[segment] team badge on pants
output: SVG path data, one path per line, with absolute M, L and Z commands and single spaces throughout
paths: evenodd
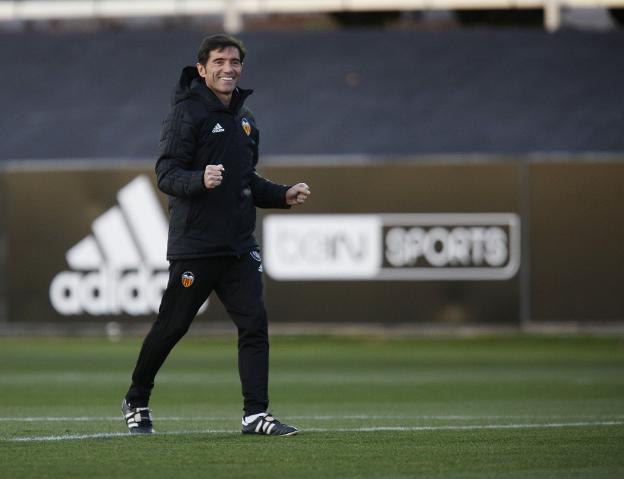
M 181 281 L 182 285 L 186 288 L 190 287 L 193 283 L 195 278 L 193 273 L 188 271 L 183 273 L 181 277 Z

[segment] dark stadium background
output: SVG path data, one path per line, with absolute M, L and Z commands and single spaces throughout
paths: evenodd
M 483 325 L 509 327 L 547 325 L 614 328 L 624 319 L 622 288 L 624 281 L 624 211 L 620 197 L 624 187 L 624 54 L 624 32 L 614 27 L 599 32 L 568 27 L 549 34 L 539 26 L 483 26 L 474 28 L 414 22 L 409 28 L 373 27 L 313 29 L 287 28 L 277 19 L 240 34 L 250 49 L 241 86 L 255 89 L 249 103 L 261 125 L 262 172 L 285 182 L 307 174 L 316 194 L 303 213 L 374 213 L 515 212 L 522 221 L 522 263 L 519 272 L 508 281 L 279 282 L 267 277 L 267 297 L 274 310 L 274 323 L 291 323 L 293 305 L 306 305 L 303 323 L 460 327 Z M 105 317 L 60 317 L 50 309 L 47 289 L 51 275 L 64 266 L 64 252 L 90 232 L 90 222 L 114 204 L 116 192 L 139 171 L 151 175 L 161 122 L 169 109 L 169 95 L 182 67 L 193 63 L 195 48 L 207 31 L 196 24 L 173 23 L 163 26 L 102 25 L 90 32 L 71 24 L 30 24 L 0 33 L 0 55 L 2 59 L 0 135 L 2 268 L 0 331 L 93 326 L 98 330 L 113 320 L 130 329 L 153 318 Z M 64 202 L 82 209 L 83 223 L 65 222 L 73 214 L 57 206 Z M 217 305 L 210 318 L 227 321 Z M 92 193 L 72 184 L 98 184 Z M 38 210 L 42 223 L 33 225 L 33 208 Z
M 171 91 L 182 67 L 191 64 L 202 36 L 236 26 L 230 10 L 214 15 L 104 17 L 105 8 L 213 7 L 307 5 L 315 0 L 153 0 L 149 2 L 106 0 L 40 1 L 22 0 L 0 2 L 0 477 L 15 478 L 323 478 L 552 479 L 624 477 L 624 33 L 624 0 L 597 0 L 603 7 L 574 9 L 584 0 L 543 0 L 547 12 L 517 8 L 532 0 L 499 0 L 508 10 L 332 12 L 244 15 L 240 36 L 249 48 L 241 86 L 256 90 L 248 100 L 261 128 L 261 174 L 282 183 L 309 182 L 313 194 L 303 207 L 289 211 L 260 211 L 258 217 L 271 336 L 270 411 L 302 432 L 290 440 L 242 436 L 235 328 L 216 299 L 198 316 L 159 372 L 150 405 L 157 433 L 147 438 L 129 434 L 119 407 L 145 334 L 155 318 L 162 281 L 166 281 L 166 196 L 157 192 L 154 175 L 161 123 L 168 111 Z M 92 5 L 86 19 L 34 19 L 49 6 L 80 7 Z M 365 0 L 378 9 L 412 0 Z M 319 0 L 319 4 L 362 5 L 358 0 Z M 496 4 L 472 0 L 463 7 Z

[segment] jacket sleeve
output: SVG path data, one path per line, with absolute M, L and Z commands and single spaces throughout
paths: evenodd
M 255 167 L 257 165 L 259 157 L 258 149 L 259 141 L 259 132 L 255 125 L 255 119 L 252 112 L 248 113 L 254 124 L 254 128 L 252 131 L 252 137 L 255 143 L 253 163 L 254 167 L 251 183 L 251 190 L 255 206 L 261 208 L 278 208 L 287 209 L 292 207 L 286 203 L 285 195 L 290 186 L 278 184 L 264 178 L 256 172 Z
M 173 107 L 168 116 L 163 123 L 159 148 L 159 157 L 155 167 L 159 190 L 169 195 L 188 198 L 200 195 L 206 192 L 203 180 L 203 170 L 195 170 L 191 169 L 197 142 L 196 129 L 184 103 L 179 103 Z
M 251 187 L 254 203 L 256 207 L 265 208 L 280 208 L 287 209 L 291 207 L 286 202 L 286 191 L 291 187 L 284 185 L 274 183 L 264 178 L 255 171 L 254 171 L 252 176 Z

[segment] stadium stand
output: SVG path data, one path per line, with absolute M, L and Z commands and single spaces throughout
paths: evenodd
M 388 31 L 252 32 L 241 35 L 250 49 L 242 86 L 256 89 L 249 102 L 263 128 L 261 147 L 263 154 L 328 155 L 336 154 L 409 155 L 436 153 L 508 153 L 611 152 L 624 150 L 624 96 L 619 93 L 624 80 L 624 35 L 620 32 L 597 33 L 566 31 L 552 35 L 540 31 L 510 29 L 439 32 Z M 154 158 L 161 122 L 169 109 L 168 97 L 182 66 L 195 62 L 193 54 L 204 33 L 195 31 L 128 31 L 94 33 L 4 33 L 0 35 L 2 115 L 0 119 L 0 158 Z
M 244 29 L 245 17 L 278 14 L 329 13 L 345 26 L 364 23 L 372 25 L 380 25 L 398 16 L 403 12 L 453 10 L 462 24 L 486 23 L 507 24 L 511 21 L 525 23 L 539 21 L 549 31 L 556 31 L 562 27 L 562 19 L 564 11 L 596 8 L 609 9 L 615 21 L 622 23 L 624 0 L 437 0 L 433 2 L 426 0 L 243 0 L 209 0 L 205 1 L 153 0 L 149 2 L 132 0 L 75 0 L 71 1 L 37 0 L 1 0 L 0 5 L 0 21 L 25 21 L 79 19 L 103 19 L 152 17 L 173 18 L 209 15 L 220 18 L 224 29 L 232 33 L 239 32 Z

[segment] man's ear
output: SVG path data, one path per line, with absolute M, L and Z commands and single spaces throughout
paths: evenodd
M 196 62 L 196 67 L 200 76 L 203 77 L 205 77 L 207 73 L 206 70 L 205 66 L 198 62 L 197 64 Z

